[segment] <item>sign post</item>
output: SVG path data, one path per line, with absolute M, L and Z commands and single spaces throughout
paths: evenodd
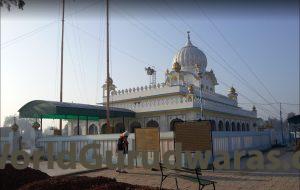
M 135 151 L 140 152 L 159 152 L 160 155 L 160 133 L 159 128 L 136 128 L 135 131 Z
M 174 139 L 174 146 L 175 148 L 175 143 L 181 143 L 182 151 L 183 152 L 189 151 L 190 152 L 194 153 L 197 151 L 202 151 L 211 150 L 212 152 L 212 157 L 214 160 L 213 151 L 212 134 L 210 121 L 206 120 L 202 121 L 197 121 L 185 122 L 177 123 L 175 124 Z

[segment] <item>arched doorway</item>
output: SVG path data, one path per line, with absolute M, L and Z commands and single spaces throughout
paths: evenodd
M 228 121 L 226 121 L 225 125 L 226 131 L 230 131 L 230 125 Z
M 146 127 L 151 127 L 158 128 L 159 126 L 158 122 L 154 120 L 151 120 L 147 122 Z
M 211 120 L 211 125 L 212 129 L 210 130 L 215 131 L 216 131 L 216 124 L 215 120 Z
M 175 124 L 179 122 L 183 122 L 184 121 L 178 118 L 173 119 L 170 123 L 170 131 L 174 131 L 175 129 Z
M 241 128 L 240 123 L 237 123 L 237 131 L 241 131 Z
M 107 134 L 108 130 L 107 132 L 107 124 L 106 123 L 102 125 L 101 128 L 101 134 Z
M 242 123 L 242 131 L 243 131 L 247 130 L 245 129 L 245 125 L 246 124 Z
M 219 131 L 223 131 L 224 130 L 223 126 L 224 128 L 223 123 L 222 121 L 219 121 L 218 125 L 218 129 Z
M 130 133 L 134 133 L 135 132 L 135 128 L 141 128 L 141 124 L 139 122 L 135 121 L 131 123 L 130 126 Z
M 98 134 L 98 130 L 96 125 L 95 124 L 91 124 L 88 129 L 88 133 L 89 135 L 93 135 Z
M 236 127 L 234 122 L 231 123 L 232 131 L 236 131 Z
M 117 133 L 121 133 L 125 132 L 125 125 L 121 122 L 120 122 L 115 125 L 115 129 L 114 132 Z

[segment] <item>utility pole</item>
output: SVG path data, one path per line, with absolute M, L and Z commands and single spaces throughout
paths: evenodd
M 60 102 L 64 101 L 63 100 L 63 60 L 64 44 L 64 20 L 65 4 L 65 0 L 62 0 L 62 27 L 61 44 L 61 60 L 60 77 Z M 60 119 L 59 122 L 59 129 L 62 136 L 62 119 Z
M 110 112 L 109 108 L 110 94 L 110 85 L 111 79 L 110 81 L 109 66 L 109 0 L 106 0 L 106 63 L 107 63 L 106 67 L 107 71 L 106 83 L 106 87 L 107 95 L 106 93 L 107 98 L 106 105 L 106 118 L 107 122 L 106 123 L 108 129 L 110 126 Z
M 282 113 L 282 106 L 280 101 L 279 105 L 280 103 L 280 118 L 281 132 L 282 140 L 282 144 L 284 144 L 284 139 L 283 130 L 283 126 Z

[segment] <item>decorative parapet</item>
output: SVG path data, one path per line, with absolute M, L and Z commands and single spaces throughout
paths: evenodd
M 152 90 L 150 89 L 162 88 L 166 87 L 166 84 L 164 83 L 157 83 L 159 84 L 149 85 L 148 85 L 137 87 L 125 89 L 113 91 L 111 93 L 112 96 L 127 94 L 132 93 L 147 91 Z
M 163 110 L 173 110 L 191 108 L 200 108 L 201 106 L 201 101 L 200 97 L 196 96 L 191 97 L 181 96 L 172 96 L 168 97 L 164 97 L 152 99 L 147 99 L 140 102 L 114 103 L 113 106 L 132 110 L 136 112 L 162 111 Z M 213 111 L 220 112 L 242 116 L 255 118 L 256 116 L 255 112 L 244 110 L 238 107 L 227 105 L 222 104 L 217 102 L 211 101 L 207 99 L 203 99 L 203 108 L 209 110 Z
M 173 94 L 185 94 L 186 90 L 186 86 L 178 86 L 180 85 L 172 86 L 167 85 L 164 83 L 160 83 L 162 84 L 150 85 L 126 89 L 115 91 L 112 93 L 111 97 L 111 101 L 114 102 L 127 101 L 134 100 L 142 98 L 144 99 L 145 98 L 159 96 L 163 96 Z M 105 95 L 103 98 L 103 103 L 107 102 L 106 101 Z
M 122 101 L 139 98 L 144 98 L 152 96 L 156 96 L 160 95 L 160 96 L 177 93 L 181 94 L 185 94 L 188 93 L 188 89 L 187 85 L 174 85 L 170 86 L 165 83 L 159 83 L 161 84 L 149 85 L 138 87 L 130 88 L 114 91 L 111 92 L 111 100 L 115 102 Z M 221 99 L 214 95 L 216 95 L 217 94 L 204 90 L 202 92 L 204 96 L 209 96 L 216 97 L 217 99 Z M 200 88 L 198 87 L 194 87 L 195 89 L 195 93 L 196 95 L 200 95 Z M 227 98 L 229 102 L 226 103 L 230 104 L 234 103 Z M 103 99 L 104 104 L 106 101 L 105 95 Z M 223 102 L 227 100 L 223 98 Z

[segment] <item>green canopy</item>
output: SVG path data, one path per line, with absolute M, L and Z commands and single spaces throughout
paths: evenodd
M 74 119 L 87 120 L 85 119 L 92 120 L 97 120 L 106 118 L 106 110 L 105 106 L 101 106 L 85 104 L 72 103 L 52 101 L 39 100 L 35 100 L 27 103 L 19 109 L 19 114 L 20 118 L 35 118 L 58 119 Z M 110 107 L 110 118 L 123 117 L 135 117 L 135 112 L 125 109 Z

